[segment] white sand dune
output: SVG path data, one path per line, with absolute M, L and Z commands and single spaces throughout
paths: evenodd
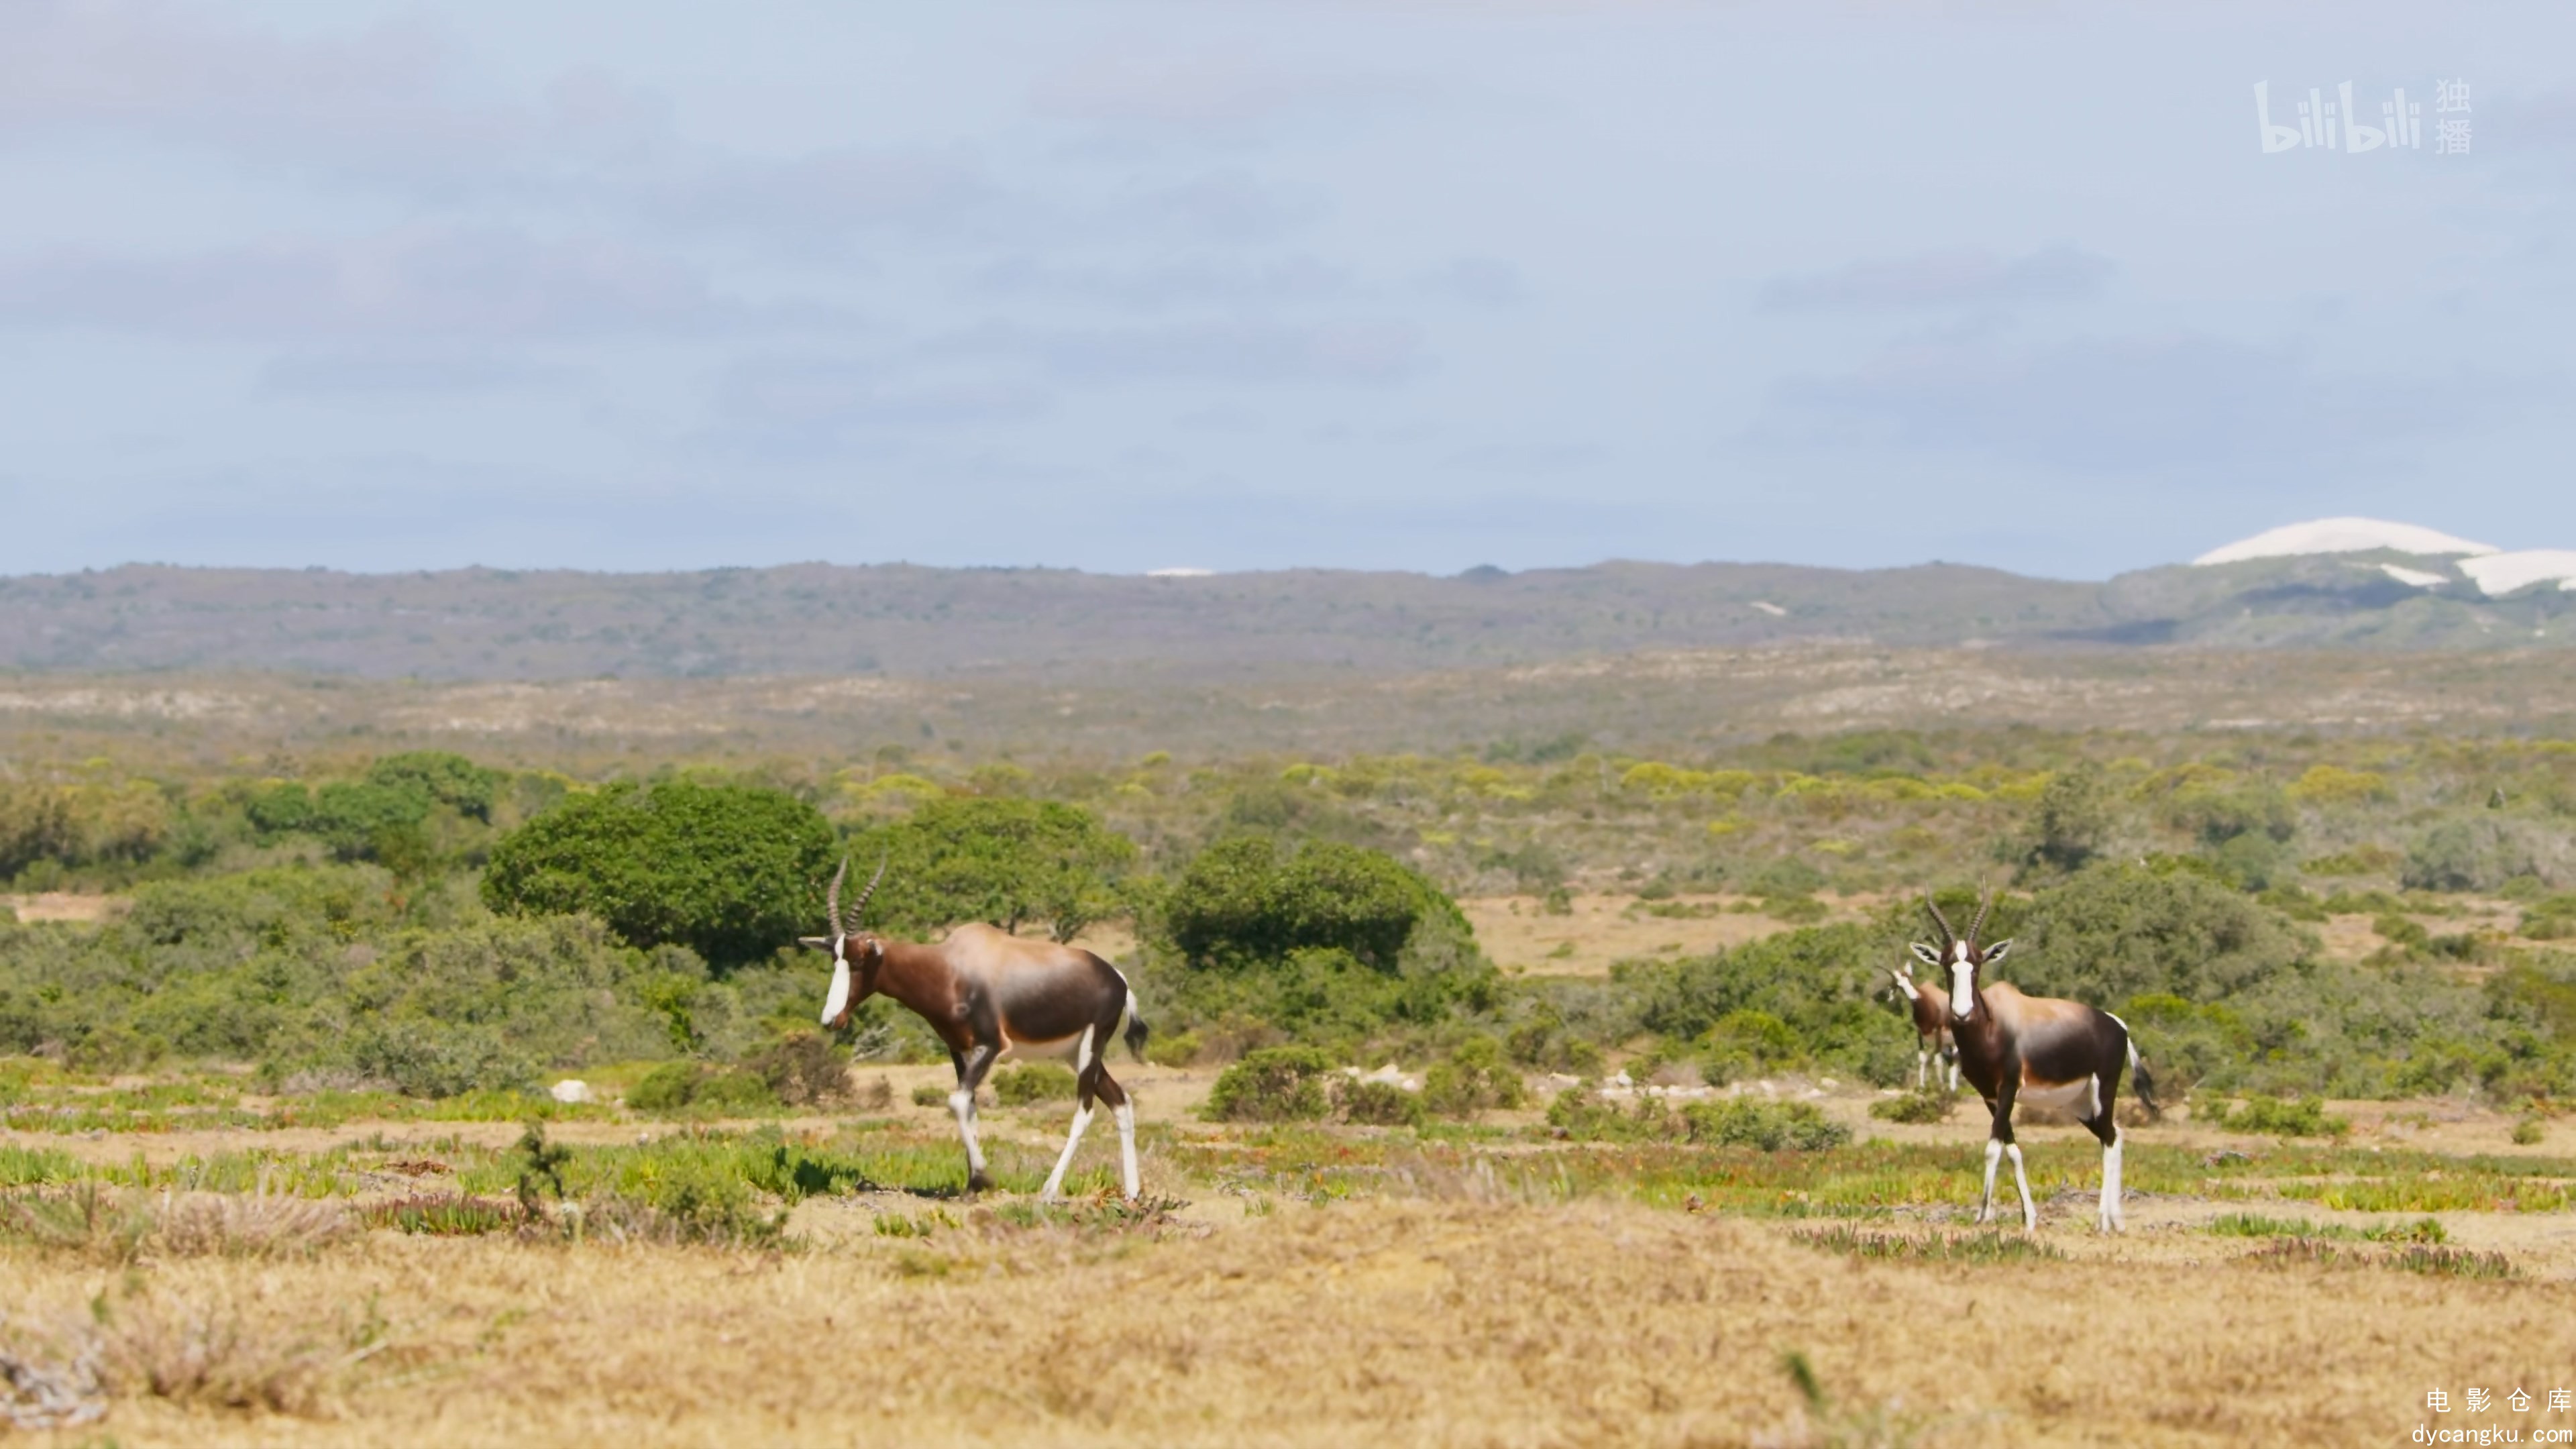
M 2463 539 L 2416 525 L 2358 517 L 2336 517 L 2285 525 L 2207 552 L 2193 560 L 2194 565 L 2207 566 L 2262 558 L 2386 549 L 2422 556 L 2491 555 L 2501 552 L 2493 546 Z
M 2537 583 L 2556 580 L 2562 589 L 2576 590 L 2576 549 L 2536 549 L 2494 553 L 2462 560 L 2460 566 L 2490 598 L 2505 595 Z

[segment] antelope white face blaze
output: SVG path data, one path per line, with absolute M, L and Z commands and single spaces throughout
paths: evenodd
M 820 1020 L 823 1026 L 831 1026 L 848 1008 L 852 986 L 850 969 L 841 945 L 836 941 L 834 953 L 834 971 Z
M 1953 1015 L 1964 1019 L 1973 1012 L 1973 986 L 1974 964 L 1965 960 L 1965 949 L 1963 945 L 1952 966 L 1953 986 L 1950 995 Z

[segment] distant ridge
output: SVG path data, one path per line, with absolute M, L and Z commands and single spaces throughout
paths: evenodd
M 2409 555 L 2409 565 L 2331 552 L 2284 553 L 2210 567 L 2165 566 L 2090 584 L 1950 564 L 1852 571 L 1767 564 L 1609 564 L 1518 572 L 1482 567 L 1454 576 L 1313 569 L 1148 577 L 1067 570 L 811 564 L 648 575 L 478 569 L 392 575 L 132 566 L 72 575 L 0 577 L 0 670 L 67 672 L 251 671 L 387 679 L 512 681 L 740 677 L 937 678 L 1243 683 L 1326 673 L 1352 679 L 1694 650 L 1765 648 L 1829 641 L 1894 647 L 2454 650 L 2560 646 L 2576 641 L 2576 592 L 2546 584 L 2576 575 L 2576 554 Z

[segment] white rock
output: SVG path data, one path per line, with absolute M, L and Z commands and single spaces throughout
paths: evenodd
M 576 1079 L 562 1079 L 549 1088 L 552 1099 L 562 1104 L 579 1104 L 592 1102 L 594 1098 L 592 1091 L 586 1082 Z

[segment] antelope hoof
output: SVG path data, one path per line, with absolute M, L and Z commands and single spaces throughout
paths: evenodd
M 995 1184 L 987 1172 L 975 1171 L 970 1173 L 967 1185 L 969 1193 L 978 1193 L 992 1190 Z

